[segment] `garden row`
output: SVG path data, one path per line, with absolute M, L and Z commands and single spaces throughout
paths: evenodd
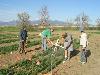
M 6 74 L 11 75 L 36 75 L 40 73 L 46 73 L 50 71 L 54 68 L 59 64 L 61 63 L 64 58 L 64 49 L 60 48 L 56 51 L 53 50 L 53 46 L 52 48 L 50 48 L 46 51 L 43 53 L 39 52 L 38 51 L 36 55 L 33 55 L 32 60 L 23 60 L 19 62 L 14 65 L 7 67 L 9 68 L 1 69 L 0 71 L 0 75 L 8 75 Z M 74 41 L 74 48 L 79 48 L 79 42 L 76 38 Z
M 19 44 L 13 44 L 15 45 L 8 46 L 0 47 L 0 54 L 3 54 L 10 53 L 10 52 L 18 50 L 19 46 Z M 27 47 L 32 47 L 32 46 L 41 44 L 41 40 L 39 39 L 37 40 L 35 40 L 27 43 Z M 60 37 L 58 35 L 57 37 L 53 37 L 52 40 L 55 40 Z

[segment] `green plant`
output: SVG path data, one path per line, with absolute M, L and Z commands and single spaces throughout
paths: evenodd
M 5 43 L 9 43 L 14 42 L 19 40 L 17 39 L 13 39 L 3 40 L 4 39 L 0 40 L 0 44 Z
M 8 53 L 12 51 L 18 50 L 18 46 L 20 45 L 16 44 L 11 46 L 0 47 L 0 54 L 4 54 Z
M 79 39 L 74 39 L 73 41 L 74 49 L 75 49 L 79 48 L 80 44 L 80 43 Z
M 13 70 L 14 72 L 13 71 L 14 75 L 27 75 L 32 74 L 36 75 L 41 72 L 49 72 L 51 69 L 51 59 L 53 64 L 52 67 L 53 68 L 57 67 L 55 66 L 61 63 L 64 57 L 63 58 L 64 54 L 63 56 L 63 50 L 61 49 L 57 50 L 60 52 L 54 52 L 52 48 L 51 47 L 48 51 L 48 53 L 47 51 L 44 55 L 44 53 L 40 53 L 39 55 L 39 53 L 35 55 L 32 57 L 32 61 L 28 60 L 23 60 L 18 63 L 16 63 L 16 64 L 11 66 L 6 69 L 1 69 L 0 71 L 3 75 L 5 72 L 5 74 L 9 73 L 9 69 Z M 36 60 L 39 60 L 40 61 L 40 65 L 36 65 Z M 53 55 L 51 58 L 52 53 Z

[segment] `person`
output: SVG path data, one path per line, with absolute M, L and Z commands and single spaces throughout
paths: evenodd
M 25 53 L 25 49 L 26 41 L 28 37 L 26 28 L 22 28 L 20 32 L 20 51 L 18 52 L 23 53 Z
M 80 40 L 80 52 L 81 50 L 80 55 L 80 62 L 83 64 L 85 64 L 87 59 L 86 58 L 86 48 L 88 44 L 87 34 L 83 31 L 81 31 Z
M 73 51 L 73 42 L 72 35 L 67 33 L 64 33 L 62 36 L 62 37 L 64 40 L 64 45 L 65 53 L 64 51 L 65 57 L 65 58 L 63 62 L 63 64 L 66 60 L 70 60 L 71 56 L 71 51 Z
M 53 43 L 50 38 L 51 38 L 52 34 L 53 31 L 55 31 L 51 28 L 47 28 L 43 31 L 42 31 L 41 35 L 42 39 L 42 50 L 45 51 L 48 49 L 47 46 L 47 42 L 53 45 Z

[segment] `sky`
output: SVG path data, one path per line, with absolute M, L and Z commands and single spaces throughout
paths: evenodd
M 48 11 L 49 13 L 50 19 L 55 20 L 66 21 L 68 19 L 73 19 L 71 20 L 75 19 L 75 17 L 83 12 L 90 17 L 90 22 L 93 23 L 94 23 L 97 18 L 100 17 L 100 0 L 0 0 L 0 21 L 10 21 L 19 19 L 17 17 L 18 12 L 19 13 L 26 12 L 30 15 L 30 20 L 38 20 L 39 18 L 39 13 L 38 13 L 42 6 L 43 7 L 44 5 L 48 7 Z

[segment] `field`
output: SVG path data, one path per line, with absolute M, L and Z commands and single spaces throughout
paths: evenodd
M 26 55 L 24 54 L 19 54 L 18 50 L 19 46 L 19 29 L 18 29 L 15 27 L 0 27 L 0 75 L 5 75 L 9 74 L 16 75 L 49 75 L 51 72 L 51 61 L 52 63 L 52 69 L 53 75 L 99 75 L 100 73 L 99 67 L 100 65 L 100 31 L 98 30 L 87 30 L 86 33 L 88 34 L 89 38 L 88 37 L 89 42 L 88 51 L 88 56 L 87 63 L 83 65 L 79 63 L 79 52 L 80 54 L 79 47 L 79 38 L 80 32 L 77 30 L 69 30 L 57 28 L 55 30 L 52 37 L 53 37 L 52 40 L 54 42 L 58 39 L 59 39 L 62 33 L 67 32 L 72 34 L 73 36 L 74 43 L 74 47 L 75 51 L 73 52 L 73 56 L 70 61 L 67 61 L 63 64 L 62 62 L 64 58 L 64 50 L 60 48 L 59 50 L 54 53 L 53 50 L 50 44 L 48 51 L 47 51 L 43 53 L 41 50 L 41 36 L 40 38 L 39 33 L 44 29 L 34 29 L 29 32 L 28 33 L 28 37 L 29 35 L 28 41 L 30 41 L 27 45 L 26 51 L 27 51 Z M 39 60 L 40 60 L 41 64 L 40 65 L 36 65 L 36 61 Z M 54 55 L 51 57 L 52 53 Z

